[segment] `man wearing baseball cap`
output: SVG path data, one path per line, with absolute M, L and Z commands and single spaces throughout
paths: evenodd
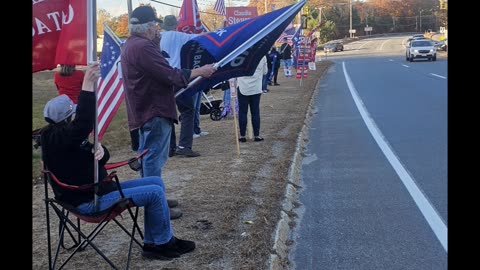
M 130 36 L 122 47 L 121 61 L 128 121 L 130 131 L 138 130 L 139 138 L 138 153 L 149 150 L 142 163 L 142 169 L 143 177 L 151 176 L 162 177 L 162 170 L 168 159 L 169 146 L 173 123 L 178 123 L 175 99 L 175 92 L 187 86 L 189 81 L 198 76 L 209 78 L 216 70 L 212 63 L 192 70 L 172 68 L 162 54 L 158 43 L 160 35 L 158 24 L 162 20 L 158 19 L 153 9 L 149 6 L 139 6 L 131 13 L 129 24 Z M 171 251 L 180 255 L 194 250 L 195 242 L 177 239 L 171 234 L 160 233 L 145 237 L 142 255 L 148 258 L 159 259 L 170 256 Z

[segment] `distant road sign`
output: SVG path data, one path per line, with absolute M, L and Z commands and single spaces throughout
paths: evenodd
M 364 30 L 366 32 L 371 32 L 373 29 L 373 27 L 365 27 Z
M 349 33 L 356 33 L 356 29 L 351 29 L 350 28 Z

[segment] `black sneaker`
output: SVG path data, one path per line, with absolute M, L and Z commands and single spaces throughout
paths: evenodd
M 174 250 L 180 254 L 184 254 L 193 251 L 195 248 L 196 247 L 195 242 L 192 241 L 179 239 L 175 237 L 173 237 L 169 242 L 167 245 L 172 246 Z
M 176 152 L 175 154 L 180 156 L 191 157 L 196 157 L 200 156 L 200 154 L 190 149 L 191 148 L 177 148 Z
M 142 255 L 143 256 L 150 259 L 169 260 L 180 257 L 180 255 L 193 251 L 196 247 L 195 242 L 187 240 L 183 240 L 173 237 L 168 243 L 160 245 L 144 244 L 143 248 Z
M 259 141 L 263 141 L 264 139 L 264 138 L 259 136 L 255 136 L 254 141 L 259 142 Z
M 168 260 L 172 260 L 173 258 L 177 258 L 181 255 L 177 250 L 173 248 L 168 246 L 168 243 L 163 245 L 145 244 L 144 245 L 142 249 L 142 256 L 149 259 Z

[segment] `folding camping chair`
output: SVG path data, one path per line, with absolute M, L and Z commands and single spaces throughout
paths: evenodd
M 53 182 L 62 187 L 71 190 L 83 190 L 96 188 L 94 184 L 81 186 L 76 186 L 65 184 L 52 173 L 44 164 L 44 186 L 47 228 L 47 239 L 48 249 L 49 269 L 54 270 L 60 258 L 60 247 L 71 252 L 67 259 L 65 259 L 58 269 L 62 269 L 78 251 L 82 251 L 90 245 L 114 270 L 119 268 L 92 242 L 95 238 L 106 226 L 112 220 L 127 234 L 130 239 L 126 268 L 128 270 L 130 263 L 133 241 L 141 247 L 143 246 L 142 242 L 136 239 L 135 234 L 137 231 L 143 241 L 143 235 L 141 230 L 138 225 L 137 220 L 139 208 L 135 205 L 131 199 L 125 198 L 115 171 L 111 172 L 104 181 L 115 181 L 121 197 L 116 203 L 106 210 L 92 213 L 87 215 L 78 212 L 76 208 L 64 202 L 49 197 L 49 184 Z M 129 160 L 116 163 L 108 164 L 105 166 L 108 171 L 128 164 L 132 170 L 138 171 L 141 167 L 139 161 L 147 154 L 148 150 L 146 150 L 136 157 Z M 52 256 L 53 248 L 51 230 L 50 207 L 53 209 L 59 219 L 58 238 L 54 256 Z M 131 232 L 122 224 L 116 219 L 126 210 L 127 210 L 133 222 Z M 96 224 L 92 230 L 87 233 L 82 231 L 81 222 Z M 35 130 L 32 137 L 36 143 L 35 147 L 41 145 L 39 139 L 39 130 Z M 73 243 L 70 247 L 65 247 L 65 235 L 69 236 L 69 242 Z M 71 213 L 76 222 L 72 221 Z M 135 214 L 131 209 L 135 208 Z

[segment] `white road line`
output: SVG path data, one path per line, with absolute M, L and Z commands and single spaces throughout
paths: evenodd
M 386 139 L 379 129 L 367 110 L 347 72 L 345 62 L 342 62 L 343 69 L 345 78 L 353 99 L 366 125 L 373 137 L 388 160 L 405 186 L 438 239 L 447 253 L 448 253 L 448 228 L 424 194 L 416 184 L 414 179 L 404 167 L 395 153 L 394 153 Z
M 362 44 L 360 44 L 362 45 L 355 50 L 360 50 L 363 46 L 372 42 L 373 41 L 368 41 Z
M 382 43 L 379 49 L 379 50 L 383 50 L 383 46 L 387 43 L 386 42 L 390 41 L 388 39 L 383 42 Z
M 447 77 L 446 77 L 432 73 L 430 73 L 430 75 L 438 77 L 443 79 L 447 79 Z
M 408 68 L 409 68 L 409 66 L 404 64 L 401 65 Z
M 393 59 L 389 59 L 390 62 L 394 62 L 394 60 Z

